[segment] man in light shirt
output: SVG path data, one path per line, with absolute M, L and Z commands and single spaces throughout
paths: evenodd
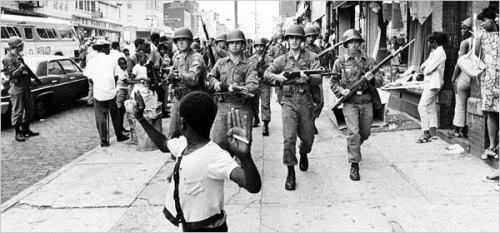
M 115 61 L 108 55 L 110 52 L 109 48 L 110 42 L 103 40 L 97 40 L 95 47 L 98 53 L 88 62 L 83 74 L 87 76 L 93 85 L 94 109 L 95 110 L 96 124 L 101 140 L 101 146 L 105 147 L 109 146 L 108 131 L 107 121 L 108 115 L 110 111 L 115 133 L 118 141 L 124 141 L 128 139 L 128 136 L 122 134 L 123 128 L 119 120 L 119 113 L 116 102 L 116 86 L 114 76 L 117 61 Z

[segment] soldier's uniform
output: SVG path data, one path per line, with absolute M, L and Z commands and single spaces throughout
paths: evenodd
M 167 137 L 168 138 L 174 138 L 181 135 L 179 121 L 179 103 L 181 98 L 185 95 L 193 91 L 200 91 L 204 90 L 206 77 L 207 73 L 204 61 L 202 55 L 193 51 L 190 47 L 186 53 L 179 52 L 175 54 L 173 60 L 173 65 L 172 69 L 178 70 L 178 81 L 177 85 L 173 86 L 174 97 L 173 100 L 173 105 L 171 108 L 171 115 L 169 131 Z M 174 41 L 181 38 L 187 38 L 192 40 L 193 36 L 190 30 L 186 28 L 177 29 L 174 35 Z M 174 71 L 169 74 L 173 76 Z
M 262 55 L 256 53 L 250 57 L 251 61 L 257 64 L 257 72 L 259 81 L 259 85 L 258 94 L 260 96 L 261 104 L 261 119 L 264 123 L 264 128 L 263 135 L 266 136 L 268 135 L 268 130 L 267 128 L 271 118 L 270 100 L 271 96 L 271 87 L 272 83 L 267 79 L 264 78 L 264 72 L 270 65 L 273 61 L 272 57 L 268 55 L 263 55 L 265 56 L 263 64 L 260 67 L 258 64 L 260 61 Z M 266 46 L 266 41 L 262 40 L 265 38 L 257 38 L 254 45 L 261 45 Z M 258 114 L 258 106 L 258 98 L 257 103 L 256 110 Z
M 343 103 L 343 112 L 348 130 L 347 146 L 348 156 L 348 162 L 356 164 L 360 162 L 362 158 L 360 149 L 362 144 L 370 135 L 370 129 L 373 119 L 373 107 L 372 94 L 378 95 L 376 88 L 382 86 L 383 78 L 378 72 L 370 82 L 366 82 L 362 87 L 357 90 L 350 90 L 357 92 Z M 332 72 L 337 74 L 332 76 L 330 83 L 331 89 L 336 96 L 340 98 L 344 89 L 348 89 L 375 65 L 375 60 L 361 51 L 359 57 L 352 57 L 348 54 L 342 55 L 335 61 Z M 360 34 L 351 29 L 344 33 L 344 41 L 357 40 L 363 41 Z M 352 177 L 352 168 L 351 171 L 351 179 L 355 180 L 359 180 L 359 171 L 356 171 L 358 177 Z
M 314 105 L 313 103 L 312 108 L 313 120 L 317 119 L 321 113 L 322 110 L 324 105 L 323 89 L 323 85 L 321 84 L 322 85 L 315 86 L 311 88 L 312 94 L 313 92 L 313 99 Z M 322 52 L 322 49 L 314 43 L 308 44 L 306 41 L 305 46 L 305 50 L 307 50 L 313 52 L 313 53 L 318 54 Z M 305 28 L 305 35 L 306 37 L 311 36 L 315 37 L 320 32 L 318 31 L 317 31 L 315 27 L 309 27 Z M 317 132 L 316 125 L 315 127 L 315 132 Z
M 208 76 L 209 89 L 215 92 L 215 85 L 222 85 L 227 86 L 231 85 L 245 87 L 248 91 L 253 93 L 257 90 L 259 83 L 255 66 L 256 65 L 246 58 L 241 54 L 242 60 L 235 63 L 228 57 L 218 60 Z M 228 150 L 229 146 L 226 134 L 228 130 L 227 121 L 227 115 L 231 108 L 238 108 L 242 117 L 246 115 L 247 119 L 246 125 L 251 127 L 253 116 L 251 105 L 252 99 L 242 94 L 238 94 L 234 92 L 227 92 L 227 94 L 221 95 L 217 95 L 217 104 L 218 108 L 216 118 L 211 130 L 211 139 L 223 149 Z M 242 32 L 238 30 L 234 30 L 228 33 L 227 42 L 238 41 L 246 42 Z
M 8 80 L 10 85 L 9 92 L 11 99 L 12 110 L 11 113 L 11 122 L 14 127 L 16 132 L 15 139 L 18 141 L 25 141 L 24 136 L 37 136 L 38 132 L 32 132 L 29 127 L 34 111 L 34 105 L 32 97 L 30 85 L 31 85 L 31 78 L 28 73 L 27 68 L 21 68 L 21 64 L 22 64 L 20 56 L 10 52 L 2 58 L 3 69 L 2 71 Z M 17 49 L 18 47 L 23 45 L 22 39 L 16 36 L 14 36 L 9 39 L 8 44 L 11 49 Z
M 282 108 L 283 134 L 284 142 L 283 163 L 290 168 L 298 164 L 296 153 L 296 145 L 297 135 L 300 139 L 299 150 L 301 157 L 301 170 L 306 170 L 308 166 L 302 168 L 302 157 L 306 158 L 307 154 L 310 153 L 314 139 L 314 128 L 311 110 L 312 98 L 311 94 L 310 83 L 300 84 L 284 85 L 280 88 L 283 95 L 280 101 Z M 284 71 L 292 72 L 311 69 L 319 69 L 320 65 L 314 53 L 300 49 L 301 50 L 297 60 L 290 51 L 274 60 L 270 67 L 265 72 L 264 77 L 272 80 L 278 74 Z M 302 27 L 298 25 L 292 25 L 287 32 L 285 37 L 292 36 L 299 36 L 304 38 L 304 31 Z M 293 185 L 289 181 L 291 178 L 290 169 L 285 186 L 286 190 L 291 190 L 295 189 L 295 173 L 293 173 Z
M 286 53 L 287 51 L 286 47 L 280 43 L 276 43 L 274 46 L 269 49 L 268 55 L 274 58 L 275 59 L 282 55 Z

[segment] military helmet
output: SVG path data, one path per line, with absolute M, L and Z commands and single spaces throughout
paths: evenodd
M 224 41 L 226 41 L 227 37 L 227 34 L 222 34 L 218 36 L 217 36 L 215 40 L 215 42 Z
M 283 33 L 279 32 L 277 33 L 273 36 L 273 40 L 279 39 L 283 39 L 284 36 Z
M 358 40 L 364 42 L 364 40 L 361 35 L 357 30 L 353 29 L 348 29 L 350 30 L 345 31 L 342 36 L 343 42 L 345 47 L 349 41 L 354 40 Z
M 9 38 L 8 43 L 9 48 L 16 48 L 23 44 L 24 43 L 22 39 L 19 37 L 17 36 L 13 36 Z
M 191 40 L 192 42 L 193 38 L 193 34 L 191 30 L 187 28 L 179 28 L 174 32 L 174 36 L 173 39 L 175 43 L 177 39 L 186 38 Z
M 305 33 L 304 28 L 300 25 L 291 25 L 286 31 L 285 35 L 285 39 L 286 39 L 290 36 L 296 36 L 304 38 L 305 37 Z
M 263 37 L 260 37 L 256 39 L 255 40 L 253 45 L 255 46 L 256 45 L 260 45 L 267 46 L 265 45 L 269 42 L 268 41 L 267 39 Z
M 304 29 L 306 38 L 307 36 L 311 36 L 311 35 L 313 36 L 318 34 L 319 33 L 315 27 L 313 26 L 309 26 Z
M 230 31 L 227 35 L 226 40 L 227 43 L 232 42 L 239 41 L 246 42 L 246 39 L 244 33 L 240 30 L 235 29 L 235 30 Z
M 468 18 L 463 21 L 462 20 L 462 25 L 463 25 L 469 28 L 472 28 L 472 21 L 470 17 Z
M 191 49 L 196 50 L 201 50 L 200 44 L 196 42 L 193 42 L 191 45 Z

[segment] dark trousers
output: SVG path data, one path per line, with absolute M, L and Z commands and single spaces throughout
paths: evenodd
M 228 227 L 226 221 L 225 223 L 218 227 L 214 228 L 205 228 L 193 229 L 189 229 L 187 230 L 183 228 L 183 231 L 186 232 L 228 232 Z
M 108 142 L 108 128 L 107 124 L 108 112 L 110 112 L 115 134 L 117 138 L 121 137 L 123 129 L 123 125 L 120 125 L 120 120 L 119 111 L 117 107 L 116 100 L 115 98 L 108 100 L 104 101 L 100 101 L 94 98 L 94 107 L 96 122 L 97 129 L 100 136 L 101 142 Z
M 26 89 L 26 90 L 19 92 L 15 94 L 11 94 L 11 101 L 12 107 L 11 122 L 13 126 L 18 127 L 23 126 L 23 130 L 28 130 L 30 122 L 32 118 L 34 110 L 34 105 L 30 89 Z
M 158 96 L 158 100 L 162 103 L 162 114 L 165 115 L 166 115 L 167 105 L 167 100 L 166 95 L 167 91 L 165 87 L 164 86 L 166 85 L 157 85 L 159 86 L 155 87 L 155 90 Z

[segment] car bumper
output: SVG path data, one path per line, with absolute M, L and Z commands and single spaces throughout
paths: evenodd
M 1 114 L 3 114 L 7 113 L 9 107 L 9 103 L 7 102 L 1 102 Z

